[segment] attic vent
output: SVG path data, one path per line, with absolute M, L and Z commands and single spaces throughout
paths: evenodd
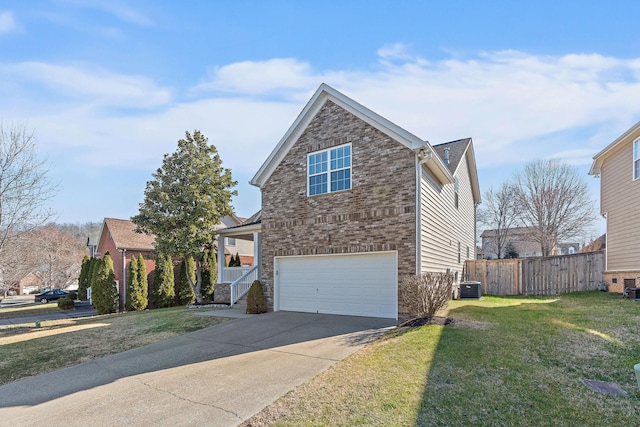
M 449 153 L 450 149 L 449 148 L 445 148 L 444 151 L 444 163 L 445 165 L 449 165 Z

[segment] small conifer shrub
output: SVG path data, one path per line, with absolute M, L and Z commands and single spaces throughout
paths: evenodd
M 249 314 L 258 314 L 267 312 L 267 306 L 262 285 L 259 280 L 255 280 L 252 284 L 248 293 L 247 298 L 247 307 L 246 312 Z

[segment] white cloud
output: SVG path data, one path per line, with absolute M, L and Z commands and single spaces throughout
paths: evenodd
M 379 57 L 383 60 L 399 60 L 397 59 L 406 60 L 411 59 L 411 57 L 408 52 L 409 52 L 409 46 L 403 43 L 394 43 L 392 44 L 387 44 L 378 49 L 377 53 Z
M 152 172 L 160 163 L 164 153 L 171 152 L 186 130 L 200 129 L 219 150 L 225 164 L 246 182 L 260 166 L 291 124 L 321 82 L 326 82 L 358 102 L 418 136 L 435 144 L 469 136 L 473 137 L 483 189 L 500 184 L 494 179 L 504 179 L 522 164 L 537 158 L 558 158 L 584 168 L 588 166 L 593 156 L 640 118 L 640 59 L 624 59 L 592 55 L 539 56 L 515 51 L 487 52 L 471 57 L 458 56 L 432 62 L 424 58 L 398 59 L 403 51 L 399 46 L 382 48 L 381 63 L 371 69 L 347 70 L 316 70 L 311 63 L 291 58 L 239 62 L 216 67 L 209 76 L 191 89 L 163 87 L 148 77 L 125 75 L 86 65 L 63 65 L 38 62 L 2 65 L 0 69 L 0 118 L 24 120 L 36 128 L 44 149 L 68 154 L 59 169 L 78 167 Z M 143 180 L 130 185 L 144 188 Z M 191 94 L 176 100 L 181 92 Z
M 231 64 L 213 69 L 209 78 L 194 87 L 193 92 L 214 91 L 232 93 L 240 93 L 246 95 L 255 95 L 282 92 L 289 93 L 293 90 L 307 89 L 315 84 L 317 77 L 308 63 L 289 58 L 264 61 L 248 61 Z
M 57 109 L 61 103 L 68 105 L 73 109 L 83 106 L 90 105 L 143 109 L 166 105 L 172 100 L 172 94 L 170 89 L 157 86 L 153 81 L 145 77 L 117 74 L 98 67 L 62 65 L 39 62 L 25 62 L 16 64 L 6 64 L 0 71 L 0 76 L 5 83 L 0 83 L 0 87 L 6 85 L 12 87 L 7 89 L 15 93 L 22 90 L 34 97 L 36 92 L 38 97 L 51 96 L 47 101 L 50 106 Z M 76 100 L 71 105 L 69 99 Z
M 127 4 L 114 0 L 94 0 L 90 2 L 83 0 L 64 0 L 68 3 L 87 8 L 98 10 L 114 16 L 120 20 L 142 26 L 150 26 L 154 24 L 151 18 L 139 12 L 131 7 Z
M 18 28 L 13 16 L 13 13 L 9 11 L 0 11 L 0 33 L 8 33 L 14 31 Z

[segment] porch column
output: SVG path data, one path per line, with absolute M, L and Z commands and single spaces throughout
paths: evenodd
M 218 272 L 217 277 L 217 283 L 223 283 L 223 278 L 225 262 L 224 249 L 224 237 L 218 235 L 218 242 L 217 265 Z
M 258 280 L 262 280 L 261 271 L 261 232 L 253 232 L 254 252 L 254 266 L 258 266 L 257 273 Z

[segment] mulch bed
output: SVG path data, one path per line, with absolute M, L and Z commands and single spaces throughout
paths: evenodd
M 449 317 L 439 316 L 435 316 L 431 318 L 415 318 L 402 322 L 398 327 L 417 327 L 427 325 L 449 325 L 454 323 L 453 319 Z

